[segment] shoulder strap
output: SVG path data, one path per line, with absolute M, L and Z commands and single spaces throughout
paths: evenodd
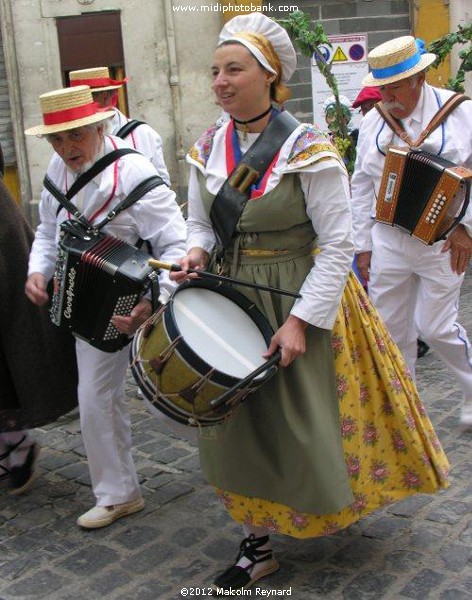
M 82 224 L 89 230 L 92 226 L 90 223 L 82 214 L 72 202 L 68 199 L 66 195 L 61 192 L 55 185 L 46 173 L 43 182 L 43 186 L 55 197 L 59 204 L 58 210 L 56 212 L 56 218 L 63 207 L 69 212 Z
M 119 148 L 110 152 L 97 161 L 91 168 L 79 176 L 65 195 L 60 192 L 46 174 L 42 184 L 56 197 L 60 204 L 56 213 L 56 217 L 63 207 L 76 216 L 75 213 L 78 212 L 75 206 L 71 202 L 67 207 L 64 202 L 64 199 L 69 200 L 75 196 L 84 186 L 101 172 L 108 166 L 126 154 L 134 153 L 139 154 L 136 150 L 129 148 Z M 59 201 L 58 193 L 62 199 Z M 69 206 L 74 207 L 73 211 Z M 54 187 L 56 192 L 52 191 Z
M 105 216 L 105 218 L 94 228 L 98 230 L 102 228 L 119 214 L 131 206 L 152 189 L 161 185 L 165 185 L 165 183 L 160 176 L 155 175 L 148 178 L 139 183 L 130 193 L 127 197 Z
M 419 147 L 425 140 L 451 113 L 456 107 L 464 101 L 469 99 L 466 95 L 457 93 L 450 97 L 440 108 L 435 114 L 429 123 L 416 141 L 413 141 L 409 135 L 405 131 L 400 121 L 392 116 L 385 108 L 382 102 L 375 103 L 375 107 L 387 124 L 399 138 L 403 140 L 409 147 Z
M 124 139 L 135 129 L 139 126 L 143 124 L 145 124 L 145 122 L 133 119 L 129 121 L 118 130 L 114 135 L 119 138 Z
M 301 123 L 287 111 L 283 111 L 270 121 L 268 125 L 255 142 L 244 155 L 215 196 L 210 212 L 210 219 L 223 247 L 227 247 L 233 235 L 240 217 L 249 198 L 251 185 L 257 181 L 266 171 L 276 154 L 290 135 Z
M 97 161 L 92 167 L 79 176 L 66 194 L 67 198 L 70 199 L 76 195 L 85 185 L 111 164 L 113 163 L 121 157 L 127 154 L 134 153 L 139 154 L 136 150 L 129 148 L 118 148 L 110 152 Z
M 414 146 L 419 147 L 429 135 L 433 131 L 442 123 L 457 106 L 469 98 L 465 94 L 456 93 L 447 100 L 433 117 L 425 129 L 420 135 Z
M 413 146 L 413 141 L 404 129 L 400 121 L 394 118 L 385 108 L 382 102 L 377 102 L 374 106 L 379 113 L 390 128 L 391 130 L 409 146 Z

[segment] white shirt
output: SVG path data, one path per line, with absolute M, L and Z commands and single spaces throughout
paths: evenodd
M 288 164 L 287 160 L 291 149 L 300 132 L 298 127 L 287 140 L 281 150 L 275 167 L 267 182 L 266 193 L 273 189 L 279 182 L 284 173 L 298 172 L 305 197 L 307 213 L 318 236 L 317 244 L 321 252 L 317 255 L 313 266 L 300 290 L 302 297 L 295 302 L 290 314 L 323 329 L 332 329 L 352 259 L 353 249 L 349 200 L 349 182 L 344 166 L 331 157 L 311 165 L 307 163 Z M 216 194 L 227 178 L 225 152 L 225 134 L 227 125 L 217 131 L 213 140 L 212 151 L 205 168 L 187 156 L 188 163 L 192 164 L 189 183 L 189 213 L 187 222 L 189 233 L 186 248 L 201 247 L 210 253 L 216 241 L 212 227 L 203 207 L 197 176 L 197 167 L 206 177 L 206 187 L 211 194 Z M 246 144 L 240 137 L 241 149 L 243 153 L 253 144 L 259 134 L 249 134 Z
M 132 244 L 136 243 L 139 238 L 150 241 L 154 255 L 164 261 L 175 262 L 185 254 L 186 226 L 173 192 L 166 185 L 160 185 L 149 192 L 104 227 L 103 231 Z M 156 174 L 156 170 L 148 160 L 139 154 L 129 154 L 119 158 L 116 181 L 114 164 L 110 165 L 87 184 L 82 191 L 84 214 L 89 219 L 97 210 L 101 208 L 110 196 L 116 183 L 115 194 L 106 209 L 96 217 L 94 224 L 98 224 L 114 206 L 127 196 L 141 181 Z M 43 187 L 39 208 L 40 223 L 37 229 L 29 260 L 28 275 L 35 272 L 42 273 L 49 281 L 54 272 L 60 228 L 60 223 L 71 217 L 64 208 L 57 214 L 59 202 Z M 69 170 L 58 154 L 54 153 L 47 171 L 49 177 L 60 191 L 65 193 L 77 178 L 77 174 Z M 175 283 L 169 280 L 168 271 L 161 271 L 159 282 L 165 299 L 175 288 Z M 128 147 L 121 139 L 105 135 L 105 145 L 101 154 L 107 153 L 114 149 L 112 142 L 118 147 Z
M 137 150 L 149 159 L 156 169 L 160 177 L 170 186 L 170 179 L 164 159 L 162 138 L 154 129 L 147 124 L 141 124 L 132 131 L 124 140 L 127 145 Z M 115 135 L 127 123 L 131 120 L 115 107 L 114 110 L 115 114 L 110 120 L 111 127 L 110 134 Z
M 376 200 L 380 185 L 386 152 L 389 145 L 406 146 L 387 125 L 376 109 L 372 109 L 363 119 L 361 123 L 357 148 L 357 158 L 351 184 L 354 239 L 357 253 L 372 250 L 371 231 L 375 209 Z M 429 135 L 421 147 L 425 151 L 436 154 L 456 164 L 472 168 L 472 101 L 465 101 L 457 107 L 437 129 Z M 409 117 L 402 122 L 414 142 L 427 126 L 436 112 L 453 93 L 424 84 L 418 103 Z M 462 222 L 472 236 L 472 206 L 470 204 Z

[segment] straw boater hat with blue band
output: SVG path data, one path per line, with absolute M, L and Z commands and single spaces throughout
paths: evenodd
M 78 87 L 59 89 L 43 94 L 39 97 L 43 119 L 43 124 L 30 128 L 25 131 L 25 135 L 46 135 L 77 128 L 86 125 L 96 123 L 112 117 L 116 113 L 113 111 L 101 111 L 93 99 L 89 86 L 78 86 Z
M 362 81 L 362 86 L 381 86 L 405 79 L 424 70 L 434 62 L 437 58 L 434 54 L 425 52 L 424 43 L 422 40 L 416 40 L 411 36 L 403 36 L 386 42 L 378 46 L 369 52 L 368 57 L 368 61 L 371 71 Z

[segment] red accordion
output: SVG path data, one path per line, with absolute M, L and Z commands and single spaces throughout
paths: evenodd
M 447 235 L 462 219 L 468 206 L 472 176 L 472 170 L 459 166 L 439 156 L 418 150 L 396 147 L 390 147 L 387 153 L 376 208 L 376 221 L 398 227 L 426 244 L 431 245 L 441 239 L 445 239 Z

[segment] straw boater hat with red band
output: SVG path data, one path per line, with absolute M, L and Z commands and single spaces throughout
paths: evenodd
M 77 128 L 82 126 L 99 122 L 114 116 L 114 111 L 106 111 L 100 110 L 98 106 L 93 100 L 90 88 L 87 86 L 80 86 L 72 88 L 67 88 L 56 90 L 43 94 L 39 97 L 43 119 L 43 124 L 30 128 L 25 131 L 25 135 L 46 135 Z
M 436 55 L 425 51 L 424 42 L 411 36 L 403 36 L 386 42 L 374 48 L 368 55 L 368 63 L 371 71 L 362 81 L 362 86 L 381 86 L 405 79 L 424 70 L 429 66 L 437 59 Z
M 121 88 L 123 84 L 127 82 L 128 78 L 121 80 L 115 80 L 110 77 L 109 68 L 107 67 L 97 67 L 87 69 L 77 70 L 69 72 L 70 87 L 74 87 L 80 85 L 87 85 L 95 92 L 113 90 Z

